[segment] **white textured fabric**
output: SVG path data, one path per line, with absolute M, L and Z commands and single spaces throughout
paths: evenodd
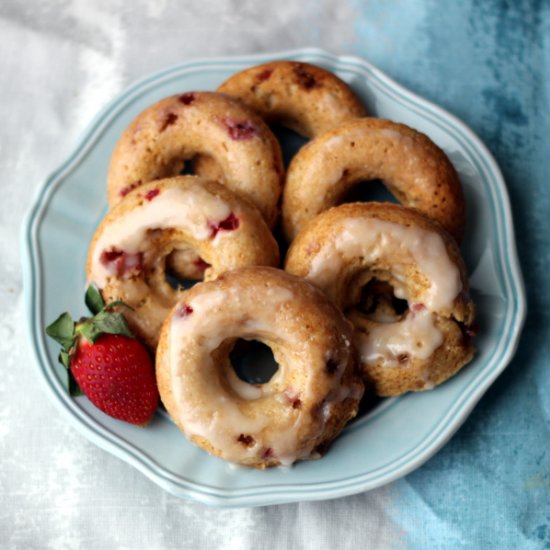
M 388 548 L 400 538 L 385 514 L 392 496 L 389 489 L 325 503 L 308 503 L 252 509 L 220 510 L 182 501 L 164 492 L 127 464 L 94 446 L 69 426 L 46 397 L 25 344 L 23 322 L 23 297 L 18 245 L 20 225 L 34 193 L 49 173 L 66 158 L 86 124 L 107 101 L 133 81 L 165 66 L 203 56 L 270 51 L 317 44 L 336 53 L 350 52 L 352 9 L 346 2 L 279 0 L 275 2 L 202 0 L 198 2 L 96 0 L 2 0 L 0 7 L 0 116 L 1 201 L 0 206 L 0 351 L 3 372 L 0 381 L 0 547 L 14 549 L 152 549 L 177 548 L 201 549 L 314 548 L 362 549 L 368 539 L 370 548 Z

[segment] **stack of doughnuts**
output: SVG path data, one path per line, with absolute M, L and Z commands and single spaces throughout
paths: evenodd
M 320 457 L 358 411 L 363 395 L 391 396 L 435 387 L 456 373 L 473 358 L 474 306 L 469 296 L 467 273 L 458 247 L 464 233 L 465 207 L 460 180 L 445 153 L 424 134 L 397 122 L 368 116 L 360 99 L 346 83 L 326 69 L 302 62 L 278 61 L 248 68 L 224 81 L 216 91 L 189 91 L 160 100 L 138 115 L 122 134 L 112 154 L 106 187 L 110 209 L 94 234 L 88 254 L 87 276 L 108 302 L 125 301 L 128 324 L 156 356 L 157 379 L 161 398 L 172 419 L 191 441 L 208 452 L 231 462 L 258 468 L 291 465 L 294 461 Z M 258 340 L 270 348 L 279 369 L 262 384 L 246 382 L 237 375 L 229 357 L 238 340 Z M 341 203 L 351 188 L 381 179 L 399 203 Z M 280 144 L 270 128 L 274 124 L 285 126 L 310 140 L 292 158 L 285 174 Z M 170 283 L 170 277 L 196 282 L 190 289 Z M 193 175 L 182 175 L 191 162 Z M 279 244 L 273 234 L 285 235 Z

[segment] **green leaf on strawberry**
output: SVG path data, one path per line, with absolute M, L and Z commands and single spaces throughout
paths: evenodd
M 46 333 L 63 346 L 59 354 L 59 361 L 67 369 L 69 393 L 73 396 L 85 394 L 95 406 L 112 417 L 135 424 L 144 425 L 150 420 L 158 405 L 158 393 L 152 361 L 147 351 L 130 330 L 122 313 L 114 308 L 127 307 L 123 302 L 116 301 L 106 305 L 97 287 L 90 286 L 86 291 L 85 302 L 94 316 L 75 322 L 69 313 L 64 313 L 46 328 Z
M 75 334 L 85 337 L 89 342 L 94 343 L 103 333 L 121 335 L 131 338 L 135 337 L 128 327 L 124 316 L 119 312 L 114 312 L 106 309 L 101 309 L 94 317 L 76 325 Z
M 46 328 L 46 333 L 52 338 L 62 345 L 65 350 L 72 345 L 74 338 L 75 324 L 70 314 L 66 312 L 58 317 L 53 323 Z
M 99 313 L 105 306 L 105 304 L 100 292 L 95 285 L 89 285 L 85 295 L 85 303 L 89 310 L 95 315 Z

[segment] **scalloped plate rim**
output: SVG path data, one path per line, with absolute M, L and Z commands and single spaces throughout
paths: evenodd
M 448 441 L 468 416 L 481 397 L 509 363 L 516 350 L 526 314 L 525 292 L 518 259 L 509 200 L 504 180 L 494 159 L 480 139 L 460 120 L 437 105 L 417 95 L 396 82 L 366 60 L 353 55 L 334 55 L 317 48 L 304 48 L 275 52 L 235 56 L 201 58 L 169 66 L 150 74 L 126 88 L 102 108 L 81 134 L 72 151 L 35 192 L 21 230 L 21 242 L 25 299 L 26 327 L 31 340 L 35 363 L 50 397 L 74 427 L 97 445 L 129 463 L 165 490 L 177 496 L 220 507 L 257 506 L 311 500 L 318 500 L 341 497 L 374 489 L 406 475 L 423 464 Z M 158 84 L 162 79 L 192 68 L 213 67 L 217 64 L 254 64 L 284 58 L 308 59 L 319 58 L 336 68 L 351 65 L 362 73 L 363 77 L 372 76 L 393 92 L 399 93 L 408 103 L 410 108 L 415 105 L 430 111 L 449 126 L 460 131 L 471 147 L 471 153 L 487 163 L 486 170 L 492 180 L 491 193 L 497 193 L 496 224 L 507 236 L 509 257 L 497 256 L 506 286 L 508 326 L 510 338 L 494 361 L 489 361 L 464 390 L 456 397 L 445 415 L 439 419 L 438 426 L 419 452 L 417 446 L 393 462 L 405 462 L 384 473 L 392 464 L 356 476 L 351 479 L 295 485 L 258 486 L 239 489 L 208 486 L 177 476 L 159 465 L 151 456 L 111 432 L 73 403 L 52 373 L 34 316 L 39 290 L 33 285 L 36 265 L 38 274 L 41 261 L 35 229 L 56 188 L 78 165 L 88 152 L 101 137 L 102 129 L 109 126 L 111 115 L 121 111 L 134 95 Z M 498 236 L 501 241 L 503 236 L 499 231 Z

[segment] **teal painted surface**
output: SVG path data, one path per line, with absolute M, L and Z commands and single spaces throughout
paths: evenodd
M 398 81 L 460 117 L 485 141 L 502 169 L 511 198 L 520 257 L 528 298 L 528 318 L 516 357 L 448 445 L 419 470 L 391 486 L 397 505 L 389 514 L 403 530 L 403 542 L 410 548 L 550 548 L 550 125 L 550 2 L 536 1 L 432 2 L 391 1 L 383 3 L 357 2 L 355 53 L 366 57 Z

